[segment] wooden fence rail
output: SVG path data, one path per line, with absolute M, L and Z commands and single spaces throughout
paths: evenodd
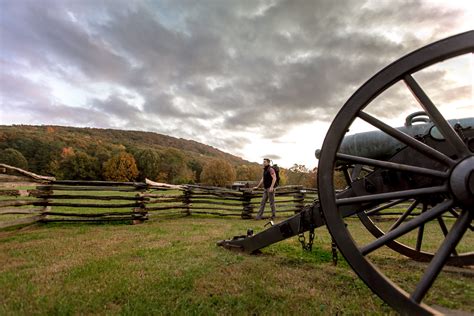
M 236 190 L 222 188 L 193 185 L 173 185 L 149 181 L 143 182 L 79 181 L 68 180 L 58 181 L 52 177 L 40 176 L 30 172 L 0 163 L 0 229 L 40 222 L 100 222 L 123 221 L 141 223 L 149 219 L 172 216 L 208 215 L 217 216 L 231 216 L 246 219 L 254 218 L 258 210 L 263 191 L 254 191 L 250 189 Z M 287 217 L 301 211 L 305 204 L 313 202 L 317 197 L 317 190 L 294 185 L 277 188 L 275 201 L 278 217 Z M 394 209 L 384 207 L 384 215 L 401 216 L 400 210 L 407 207 L 409 200 L 401 204 L 394 205 Z M 266 204 L 266 214 L 271 214 Z M 376 213 L 377 209 L 369 212 Z
M 152 218 L 167 216 L 187 216 L 201 214 L 239 217 L 245 219 L 254 218 L 259 206 L 263 191 L 253 191 L 249 189 L 235 190 L 222 188 L 193 185 L 173 185 L 149 181 L 143 182 L 81 181 L 66 180 L 58 181 L 51 177 L 40 176 L 21 169 L 0 163 L 0 229 L 20 225 L 42 222 L 90 222 L 113 221 L 131 221 L 136 224 Z M 276 200 L 277 216 L 286 217 L 300 211 L 306 203 L 313 201 L 317 196 L 316 190 L 304 188 L 300 186 L 279 187 L 275 192 Z

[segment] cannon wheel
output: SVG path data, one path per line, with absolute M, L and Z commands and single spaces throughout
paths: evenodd
M 342 254 L 361 279 L 381 298 L 399 312 L 413 314 L 436 314 L 439 312 L 422 302 L 425 296 L 472 222 L 474 210 L 474 200 L 471 188 L 473 179 L 474 159 L 473 154 L 448 123 L 411 75 L 416 72 L 443 60 L 474 52 L 474 31 L 469 31 L 429 45 L 409 54 L 386 67 L 374 76 L 355 92 L 339 112 L 329 128 L 321 150 L 318 169 L 319 198 L 328 228 Z M 348 128 L 357 117 L 392 136 L 408 146 L 445 165 L 447 170 L 442 185 L 414 190 L 399 191 L 377 195 L 340 199 L 336 198 L 333 178 L 335 163 L 338 158 L 338 148 Z M 413 291 L 409 293 L 389 278 L 370 261 L 368 255 L 372 252 L 428 222 L 436 219 L 454 208 L 460 210 L 459 216 L 432 259 Z M 387 201 L 403 198 L 411 198 L 430 193 L 443 193 L 446 197 L 443 201 L 404 224 L 383 235 L 366 245 L 358 245 L 345 225 L 339 206 L 370 201 Z M 413 94 L 456 153 L 455 157 L 449 157 L 415 139 L 400 132 L 363 111 L 370 102 L 387 89 L 399 81 L 404 81 Z M 432 171 L 419 169 L 418 172 L 427 174 Z M 360 162 L 359 157 L 352 157 L 354 163 Z M 385 162 L 373 161 L 374 166 Z M 389 166 L 397 171 L 398 166 Z
M 398 199 L 381 204 L 358 213 L 357 215 L 362 223 L 373 236 L 377 238 L 381 237 L 387 232 L 399 226 L 406 221 L 410 219 L 410 215 L 418 208 L 420 212 L 425 212 L 431 207 L 429 202 L 419 198 L 412 200 L 405 199 Z M 430 234 L 434 232 L 425 233 L 423 224 L 418 229 L 416 241 L 412 243 L 413 245 L 394 240 L 386 244 L 393 250 L 414 260 L 422 262 L 430 262 L 435 253 L 422 249 L 425 234 Z M 356 166 L 348 164 L 338 168 L 344 173 L 346 183 L 349 188 L 352 184 L 352 177 L 358 178 L 363 176 L 361 171 L 370 172 L 374 171 L 368 166 L 358 165 Z M 455 266 L 467 266 L 474 265 L 474 252 L 460 253 L 454 251 L 445 264 Z M 399 217 L 392 216 L 397 214 L 389 214 L 386 217 L 384 211 L 393 207 L 405 206 L 408 202 L 408 206 Z M 438 234 L 443 234 L 446 238 L 448 228 L 442 215 L 435 220 L 437 220 L 439 227 Z M 457 209 L 451 209 L 447 217 L 455 218 L 459 216 Z M 378 222 L 386 222 L 388 221 L 392 222 L 390 227 L 379 227 Z M 360 171 L 358 173 L 350 175 L 348 171 L 351 169 Z M 474 230 L 472 224 L 469 229 Z
M 357 214 L 361 222 L 374 237 L 379 238 L 387 232 L 397 227 L 411 218 L 408 217 L 418 208 L 422 212 L 426 212 L 430 207 L 430 203 L 423 199 L 418 198 L 413 200 L 401 199 L 397 199 L 360 212 Z M 418 229 L 416 241 L 413 243 L 413 247 L 405 243 L 394 240 L 388 243 L 387 246 L 399 253 L 417 261 L 424 262 L 431 261 L 435 253 L 422 249 L 425 233 L 423 224 Z M 456 266 L 467 266 L 474 265 L 474 252 L 460 253 L 454 250 L 452 254 L 448 259 L 446 264 Z M 352 165 L 345 165 L 339 168 L 345 173 L 346 184 L 350 187 L 352 184 L 352 177 L 354 176 L 358 178 L 362 176 L 361 171 L 374 172 L 370 167 L 361 165 L 356 166 Z M 409 205 L 404 211 L 392 224 L 389 228 L 379 227 L 378 222 L 389 220 L 393 220 L 393 214 L 388 214 L 390 218 L 384 219 L 384 213 L 383 211 L 395 206 L 402 206 L 407 204 L 408 201 Z M 449 230 L 442 216 L 438 216 L 437 220 L 439 227 L 438 234 L 443 234 L 445 238 Z M 451 209 L 448 214 L 451 218 L 459 216 L 457 209 Z M 349 175 L 348 169 L 359 170 L 359 173 Z M 473 230 L 472 224 L 469 229 Z M 419 111 L 417 114 L 424 113 Z
M 427 212 L 430 208 L 429 203 L 416 199 L 412 201 L 400 217 L 399 216 L 390 229 L 386 229 L 380 228 L 374 220 L 372 220 L 371 215 L 379 216 L 383 210 L 406 201 L 404 199 L 402 200 L 396 200 L 366 211 L 358 213 L 358 217 L 370 233 L 377 238 L 382 237 L 388 231 L 401 225 L 410 213 L 417 207 L 421 208 L 421 212 Z M 395 240 L 387 243 L 387 246 L 399 253 L 417 261 L 426 262 L 431 261 L 435 254 L 429 251 L 422 250 L 422 246 L 424 239 L 424 225 L 420 225 L 418 228 L 418 232 L 416 241 L 413 247 L 404 243 Z M 474 252 L 462 253 L 458 253 L 457 251 L 453 251 L 452 255 L 447 259 L 446 264 L 456 266 L 467 266 L 474 265 Z M 439 233 L 442 234 L 446 237 L 448 233 L 448 229 L 442 215 L 436 218 L 439 228 Z M 451 217 L 459 217 L 459 212 L 455 209 L 448 210 Z

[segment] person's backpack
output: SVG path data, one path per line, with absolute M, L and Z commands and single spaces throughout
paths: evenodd
M 273 164 L 275 165 L 272 165 L 273 170 L 274 169 L 276 176 L 276 181 L 274 186 L 276 187 L 279 186 L 280 177 L 279 172 L 279 166 L 277 164 Z

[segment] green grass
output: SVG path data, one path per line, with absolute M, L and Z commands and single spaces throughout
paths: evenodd
M 267 315 L 370 314 L 374 315 L 397 314 L 371 292 L 341 258 L 336 268 L 331 262 L 330 237 L 325 228 L 317 229 L 313 253 L 303 252 L 296 237 L 265 248 L 262 255 L 254 256 L 232 252 L 216 246 L 216 241 L 244 233 L 248 227 L 260 232 L 263 222 L 201 216 L 156 220 L 133 226 L 127 225 L 56 224 L 38 225 L 18 231 L 0 232 L 0 315 L 102 314 L 166 314 L 204 315 L 227 314 L 247 315 L 252 314 Z M 428 303 L 474 312 L 474 283 L 471 277 L 444 271 L 427 298 Z M 388 250 L 374 252 L 374 260 L 390 274 L 407 283 L 415 283 L 423 265 L 401 257 Z M 351 229 L 361 236 L 367 233 L 355 219 L 348 219 Z

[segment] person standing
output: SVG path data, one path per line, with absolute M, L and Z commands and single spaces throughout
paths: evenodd
M 264 190 L 259 210 L 257 214 L 256 219 L 261 219 L 264 211 L 267 200 L 269 200 L 272 213 L 271 219 L 274 219 L 276 215 L 275 203 L 274 198 L 275 200 L 275 192 L 274 192 L 276 181 L 277 183 L 277 178 L 275 170 L 270 166 L 270 159 L 264 157 L 263 164 L 263 175 L 258 185 L 253 189 L 258 189 L 263 183 Z

